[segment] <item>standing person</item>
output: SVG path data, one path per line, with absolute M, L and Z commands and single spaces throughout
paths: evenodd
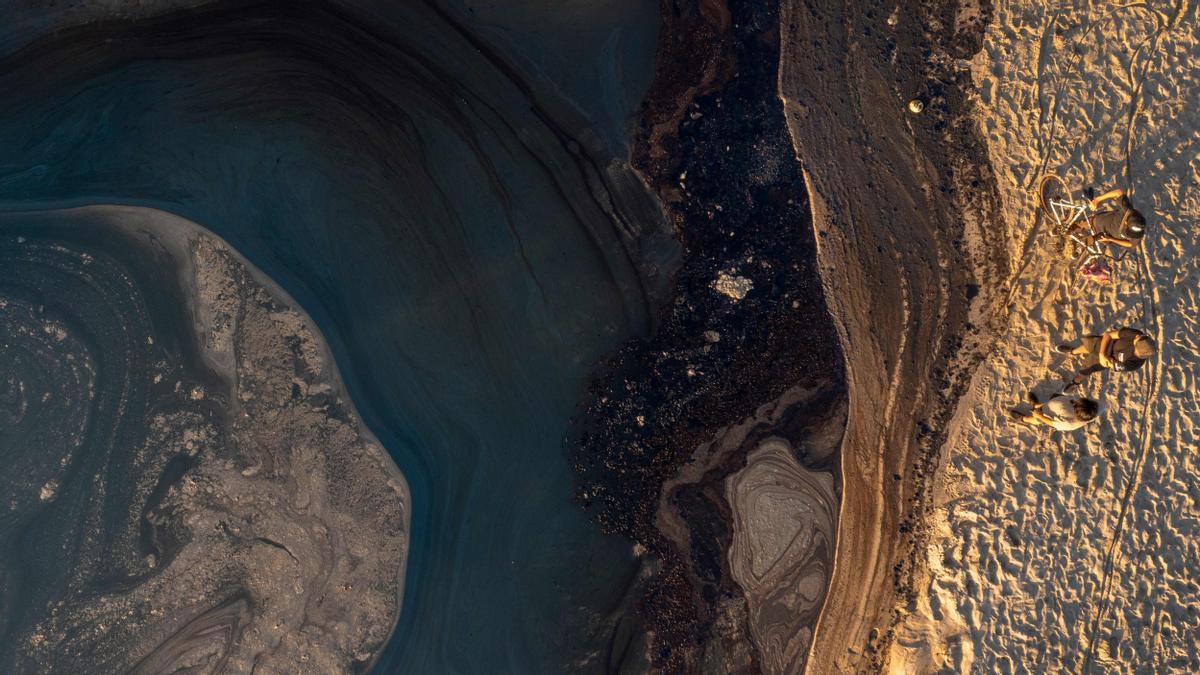
M 1032 404 L 1031 412 L 1026 414 L 1017 409 L 1010 409 L 1009 414 L 1013 420 L 1033 426 L 1048 426 L 1061 431 L 1071 431 L 1081 428 L 1099 417 L 1099 403 L 1095 400 L 1084 397 L 1071 397 L 1062 393 L 1056 394 L 1043 404 L 1031 391 L 1029 397 Z
M 1113 244 L 1127 249 L 1134 248 L 1144 237 L 1146 225 L 1145 217 L 1133 207 L 1124 190 L 1119 188 L 1107 192 L 1090 200 L 1092 209 L 1098 211 L 1091 219 L 1092 225 L 1097 234 L 1097 242 Z M 1111 202 L 1111 208 L 1100 211 L 1101 206 L 1106 202 Z
M 1113 328 L 1100 335 L 1084 335 L 1077 344 L 1065 343 L 1057 346 L 1058 352 L 1083 357 L 1082 366 L 1067 386 L 1066 392 L 1080 384 L 1091 374 L 1109 369 L 1119 372 L 1127 372 L 1139 369 L 1145 362 L 1156 354 L 1157 350 L 1155 341 L 1140 330 L 1128 327 Z

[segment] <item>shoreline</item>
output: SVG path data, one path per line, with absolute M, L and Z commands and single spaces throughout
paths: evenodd
M 319 357 L 327 366 L 324 375 L 341 405 L 349 412 L 356 424 L 358 434 L 368 446 L 378 451 L 377 466 L 387 477 L 389 486 L 400 496 L 404 513 L 405 548 L 398 570 L 397 609 L 385 638 L 369 665 L 373 665 L 381 657 L 395 630 L 404 609 L 403 602 L 410 543 L 412 495 L 406 479 L 388 450 L 364 421 L 348 391 L 327 339 L 314 320 L 289 293 L 225 240 L 200 224 L 160 209 L 99 204 L 78 209 L 86 215 L 98 214 L 102 218 L 120 219 L 134 217 L 145 217 L 153 229 L 166 230 L 167 236 L 163 238 L 161 232 L 134 228 L 140 226 L 119 221 L 107 223 L 110 227 L 127 230 L 131 235 L 157 242 L 166 240 L 170 251 L 178 259 L 195 265 L 192 248 L 202 237 L 214 241 L 242 265 L 252 279 L 275 299 L 297 314 L 307 330 L 317 337 L 321 352 Z M 194 303 L 199 296 L 193 269 L 190 279 L 185 270 L 180 270 L 180 280 L 190 301 Z M 198 340 L 211 325 L 197 319 Z M 229 377 L 236 387 L 236 376 L 230 372 Z M 197 307 L 191 306 L 191 311 L 196 317 Z M 225 366 L 233 368 L 232 361 Z
M 599 369 L 566 445 L 578 475 L 578 500 L 603 530 L 630 537 L 654 573 L 631 589 L 652 665 L 667 672 L 691 672 L 705 667 L 738 674 L 768 667 L 756 637 L 776 633 L 780 619 L 768 612 L 753 620 L 751 604 L 772 595 L 769 588 L 743 589 L 735 579 L 729 553 L 736 530 L 726 485 L 745 468 L 748 454 L 772 436 L 786 440 L 802 469 L 832 477 L 828 429 L 841 426 L 845 394 L 836 339 L 819 280 L 803 182 L 776 94 L 779 18 L 772 7 L 714 4 L 664 16 L 655 77 L 647 96 L 632 163 L 663 202 L 686 254 L 675 283 L 674 297 L 651 338 L 626 344 Z M 790 550 L 786 556 L 804 569 L 771 581 L 785 585 L 807 572 L 823 575 L 825 548 L 816 543 L 814 560 Z M 785 655 L 771 654 L 769 663 L 796 665 L 794 646 Z M 757 532 L 741 529 L 742 552 L 754 549 Z M 801 494 L 798 502 L 837 493 L 825 488 Z M 817 527 L 821 539 L 833 525 Z M 739 508 L 759 503 L 748 497 Z
M 287 323 L 292 316 L 297 320 L 286 329 L 298 336 L 309 336 L 308 346 L 317 348 L 315 353 L 296 357 L 319 368 L 317 377 L 308 379 L 304 384 L 305 390 L 326 401 L 326 408 L 335 408 L 332 419 L 342 417 L 342 423 L 349 423 L 353 435 L 347 447 L 337 446 L 336 452 L 348 450 L 358 456 L 343 457 L 348 470 L 362 469 L 362 453 L 381 479 L 380 486 L 398 497 L 403 523 L 392 523 L 401 534 L 399 567 L 387 566 L 389 578 L 375 580 L 380 584 L 395 584 L 394 611 L 388 618 L 386 636 L 378 643 L 369 663 L 377 662 L 395 629 L 402 611 L 411 524 L 411 494 L 405 478 L 379 439 L 367 426 L 349 395 L 330 347 L 315 322 L 287 292 L 223 239 L 197 223 L 160 209 L 102 204 L 86 206 L 54 209 L 7 211 L 0 215 L 0 221 L 28 225 L 41 221 L 60 230 L 66 237 L 73 231 L 92 230 L 112 232 L 133 246 L 142 247 L 153 257 L 144 264 L 157 268 L 169 263 L 168 271 L 156 271 L 171 279 L 176 286 L 169 291 L 173 296 L 177 291 L 187 308 L 180 311 L 190 324 L 192 348 L 218 381 L 229 386 L 228 392 L 202 392 L 201 397 L 225 402 L 228 407 L 222 416 L 222 424 L 231 428 L 237 426 L 242 416 L 251 416 L 251 411 L 239 414 L 246 402 L 257 411 L 258 397 L 246 398 L 247 394 L 258 391 L 253 380 L 260 380 L 262 375 L 250 370 L 246 360 L 255 352 L 242 353 L 243 362 L 234 363 L 234 348 L 240 349 L 240 338 L 234 337 L 235 327 L 220 328 L 213 320 L 213 298 L 205 298 L 200 279 L 216 274 L 217 283 L 230 283 L 209 268 L 196 265 L 202 248 L 217 256 L 227 256 L 252 283 L 246 288 L 255 289 L 283 312 L 278 320 Z M 351 515 L 346 504 L 329 506 L 344 497 L 335 488 L 315 487 L 315 491 L 305 499 L 313 502 L 329 520 L 331 527 Z M 184 644 L 190 639 L 190 622 L 141 661 L 169 658 L 174 643 Z M 226 341 L 227 351 L 213 349 L 212 338 L 223 331 L 231 331 Z M 236 303 L 252 302 L 243 293 L 257 291 L 235 286 Z M 223 473 L 201 468 L 200 478 L 187 480 L 214 480 Z M 259 469 L 252 465 L 241 472 L 242 479 L 257 476 Z M 237 373 L 245 369 L 253 381 L 243 385 Z M 128 602 L 155 602 L 138 598 L 131 590 Z M 321 565 L 335 564 L 338 559 L 325 560 L 323 551 Z M 236 486 L 223 486 L 217 482 L 218 489 L 241 490 Z M 378 497 L 379 492 L 361 495 L 368 500 Z M 362 543 L 346 542 L 350 550 L 360 547 Z M 293 556 L 299 565 L 314 562 Z M 217 455 L 228 454 L 228 449 L 217 449 Z M 334 450 L 330 450 L 324 459 L 332 459 Z M 372 527 L 361 520 L 354 525 Z M 292 462 L 309 460 L 302 458 L 291 458 Z M 346 438 L 338 437 L 337 443 L 347 442 Z M 339 478 L 335 478 L 327 485 L 334 486 Z M 238 437 L 236 431 L 228 431 L 234 438 Z M 237 614 L 250 614 L 249 608 Z M 297 495 L 304 493 L 297 485 Z M 275 471 L 280 466 L 276 458 Z M 341 555 L 352 555 L 345 550 Z M 313 461 L 322 462 L 319 456 Z M 168 654 L 158 654 L 167 649 Z M 169 565 L 162 570 L 169 572 Z
M 997 209 L 990 174 L 971 120 L 961 111 L 969 106 L 954 59 L 974 47 L 973 26 L 956 36 L 953 19 L 898 15 L 886 16 L 832 2 L 797 2 L 786 2 L 779 88 L 797 154 L 805 165 L 822 278 L 845 351 L 852 409 L 842 451 L 843 500 L 839 515 L 833 575 L 810 653 L 811 673 L 883 668 L 901 606 L 909 598 L 926 528 L 922 517 L 930 496 L 930 480 L 948 422 L 989 338 L 1003 294 L 980 280 L 995 277 L 999 244 L 986 225 Z M 924 114 L 915 117 L 905 110 L 905 100 L 916 95 L 928 100 Z M 949 24 L 949 34 L 929 34 L 925 26 Z

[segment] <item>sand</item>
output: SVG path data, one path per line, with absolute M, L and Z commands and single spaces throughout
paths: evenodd
M 893 607 L 902 599 L 922 533 L 919 528 L 932 462 L 945 437 L 957 399 L 992 342 L 992 320 L 1003 306 L 1002 290 L 979 280 L 1004 276 L 1002 234 L 990 226 L 1000 204 L 996 193 L 971 186 L 991 184 L 983 141 L 966 112 L 968 75 L 956 56 L 982 36 L 982 28 L 972 22 L 960 32 L 948 6 L 923 5 L 893 22 L 876 6 L 831 0 L 789 0 L 781 13 L 782 47 L 779 92 L 796 152 L 804 167 L 823 287 L 844 353 L 849 393 L 849 416 L 841 451 L 841 495 L 834 566 L 808 658 L 808 672 L 837 673 L 880 670 L 892 639 Z M 933 76 L 946 83 L 918 117 L 909 113 L 907 103 Z
M 1196 6 L 1182 3 L 1039 2 L 998 0 L 981 52 L 972 62 L 978 113 L 1006 210 L 1002 223 L 1012 260 L 1008 324 L 960 401 L 939 461 L 929 519 L 932 526 L 914 603 L 907 605 L 887 662 L 889 672 L 1024 672 L 1051 669 L 1099 672 L 1196 672 L 1200 667 L 1200 579 L 1195 446 L 1200 404 L 1196 395 L 1198 286 L 1196 221 L 1200 215 L 1200 112 L 1196 111 L 1200 30 Z M 1117 283 L 1107 289 L 1073 281 L 1069 267 L 1055 250 L 1028 191 L 1043 171 L 1059 173 L 1071 188 L 1124 186 L 1151 223 L 1144 245 L 1117 270 Z M 1038 431 L 1008 422 L 1003 412 L 1037 384 L 1044 390 L 1071 366 L 1054 349 L 1055 343 L 1119 324 L 1138 326 L 1159 341 L 1161 356 L 1137 372 L 1092 378 L 1083 391 L 1104 398 L 1109 408 L 1100 423 L 1072 433 Z

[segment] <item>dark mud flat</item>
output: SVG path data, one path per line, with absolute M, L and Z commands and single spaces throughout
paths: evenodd
M 979 49 L 990 8 L 986 3 L 901 3 L 786 0 L 783 4 L 780 88 L 796 149 L 804 164 L 819 249 L 820 270 L 845 352 L 850 398 L 849 420 L 842 449 L 843 501 L 834 573 L 809 659 L 812 672 L 853 672 L 882 669 L 902 605 L 914 598 L 910 575 L 925 535 L 921 517 L 929 497 L 930 475 L 953 407 L 983 355 L 1003 306 L 1004 248 L 997 229 L 999 201 L 982 139 L 970 116 L 970 74 L 963 62 Z M 925 112 L 914 116 L 905 109 L 907 101 L 916 96 L 926 102 Z
M 0 457 L 7 468 L 0 480 L 6 508 L 0 520 L 0 671 L 118 673 L 291 671 L 302 662 L 315 673 L 358 672 L 371 668 L 399 616 L 408 533 L 408 491 L 404 479 L 350 404 L 321 335 L 287 296 L 218 239 L 180 218 L 149 209 L 95 207 L 0 216 Z
M 836 514 L 837 447 L 844 423 L 846 393 L 842 358 L 817 271 L 816 250 L 804 184 L 777 97 L 778 21 L 771 3 L 733 2 L 665 7 L 657 77 L 649 93 L 634 160 L 665 203 L 686 253 L 674 300 L 653 338 L 627 344 L 597 378 L 568 447 L 579 478 L 578 499 L 604 529 L 630 537 L 646 549 L 644 574 L 609 646 L 608 671 L 636 670 L 645 656 L 665 672 L 759 672 L 780 661 L 758 647 L 745 591 L 734 580 L 728 553 L 734 538 L 734 516 L 725 483 L 747 465 L 747 457 L 768 438 L 783 439 L 800 469 L 826 475 L 825 513 Z M 832 516 L 800 565 L 822 576 L 832 562 Z M 741 300 L 720 293 L 713 285 L 722 274 L 751 281 L 753 287 Z M 792 634 L 812 628 L 817 613 L 812 605 L 785 619 Z M 782 666 L 793 670 L 803 664 L 803 648 L 798 659 Z

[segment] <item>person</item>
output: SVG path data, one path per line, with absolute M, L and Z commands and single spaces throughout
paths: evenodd
M 1080 384 L 1089 376 L 1097 372 L 1110 369 L 1119 372 L 1130 372 L 1138 369 L 1158 352 L 1155 341 L 1140 330 L 1129 327 L 1119 327 L 1107 331 L 1101 335 L 1085 335 L 1076 344 L 1066 343 L 1057 346 L 1058 351 L 1065 354 L 1083 357 L 1082 367 L 1078 370 L 1066 388 L 1066 392 Z
M 1144 238 L 1146 223 L 1144 216 L 1133 207 L 1124 190 L 1118 187 L 1090 200 L 1090 204 L 1095 213 L 1091 218 L 1092 227 L 1096 233 L 1096 242 L 1116 245 L 1128 249 L 1133 248 Z M 1111 203 L 1110 208 L 1099 210 L 1106 202 Z
M 1054 394 L 1047 402 L 1041 402 L 1032 391 L 1027 394 L 1032 404 L 1031 412 L 1026 414 L 1015 408 L 1009 411 L 1010 417 L 1015 421 L 1034 426 L 1048 426 L 1061 431 L 1073 431 L 1086 425 L 1099 418 L 1099 404 L 1096 400 L 1084 397 L 1071 397 L 1063 393 Z

